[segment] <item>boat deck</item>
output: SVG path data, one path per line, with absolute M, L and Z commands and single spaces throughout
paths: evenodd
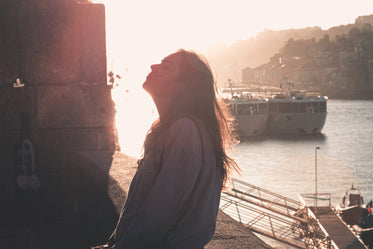
M 330 207 L 317 207 L 316 211 L 313 206 L 309 208 L 315 213 L 319 221 L 325 229 L 329 235 L 331 240 L 333 240 L 339 248 L 352 248 L 356 249 L 363 248 L 361 249 L 367 248 L 353 233 L 341 220 L 336 214 Z

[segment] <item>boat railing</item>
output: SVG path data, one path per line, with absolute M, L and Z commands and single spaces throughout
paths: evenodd
M 233 93 L 241 96 L 249 94 L 251 95 L 260 97 L 265 98 L 271 98 L 275 97 L 279 98 L 284 97 L 282 98 L 302 97 L 306 99 L 319 99 L 324 97 L 321 95 L 320 91 L 310 90 L 298 90 L 276 89 L 260 89 L 240 88 L 236 88 L 228 89 L 224 88 L 220 90 L 223 93 Z

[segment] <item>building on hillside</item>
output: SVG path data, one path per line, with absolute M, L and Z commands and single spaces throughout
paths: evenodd
M 355 23 L 368 23 L 373 25 L 373 15 L 368 15 L 364 16 L 359 16 L 359 17 L 355 19 Z
M 246 84 L 258 84 L 265 86 L 278 87 L 283 78 L 287 77 L 289 81 L 293 83 L 295 88 L 312 89 L 364 89 L 373 88 L 373 49 L 370 45 L 369 39 L 365 38 L 360 41 L 352 51 L 343 51 L 333 50 L 315 51 L 312 56 L 306 58 L 300 57 L 280 57 L 258 67 L 254 68 L 246 68 L 242 70 L 242 82 Z
M 250 84 L 255 83 L 254 77 L 255 71 L 255 70 L 249 67 L 247 67 L 242 70 L 242 84 Z
M 315 57 L 315 63 L 319 66 L 336 66 L 338 65 L 339 53 L 336 51 L 320 51 Z
M 335 88 L 339 86 L 340 71 L 338 66 L 327 66 L 325 67 L 324 68 L 324 80 L 325 81 L 321 82 L 320 87 L 325 88 Z
M 373 88 L 373 59 L 372 59 L 367 62 L 367 85 L 369 88 Z
M 313 63 L 306 63 L 308 64 L 303 64 L 295 68 L 295 75 L 294 80 L 299 87 L 302 88 L 314 88 L 319 87 L 320 83 L 323 79 L 325 75 L 323 68 Z
M 300 62 L 301 58 L 297 57 L 282 57 L 277 61 L 275 61 L 264 64 L 254 69 L 246 68 L 242 70 L 242 82 L 246 83 L 247 82 L 258 84 L 266 86 L 273 86 L 277 87 L 280 85 L 280 81 L 285 77 L 292 81 L 293 81 L 294 77 L 295 69 Z
M 264 64 L 252 70 L 254 70 L 253 80 L 258 84 L 260 84 L 265 85 L 266 79 L 266 73 L 268 65 L 272 64 L 270 63 L 266 63 L 268 64 Z M 245 81 L 249 79 L 242 79 L 244 80 L 242 81 L 246 80 Z M 247 76 L 247 74 L 244 75 Z
M 339 58 L 340 80 L 340 88 L 366 88 L 366 71 L 364 63 L 361 57 L 355 52 L 356 51 L 352 52 L 343 51 L 339 53 Z

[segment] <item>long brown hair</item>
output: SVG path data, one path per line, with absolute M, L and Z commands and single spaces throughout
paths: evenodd
M 178 97 L 170 108 L 167 114 L 163 117 L 154 122 L 146 138 L 144 145 L 145 153 L 149 146 L 153 143 L 160 133 L 161 133 L 178 117 L 184 115 L 192 116 L 202 121 L 206 128 L 213 143 L 217 162 L 217 167 L 221 170 L 222 176 L 222 182 L 225 184 L 228 178 L 229 173 L 233 170 L 240 173 L 240 169 L 234 160 L 228 156 L 226 150 L 231 147 L 235 140 L 232 134 L 232 119 L 229 110 L 224 102 L 217 95 L 217 85 L 211 69 L 207 61 L 203 56 L 191 51 L 181 49 L 176 52 L 182 55 L 180 67 L 179 81 L 187 86 L 182 95 Z

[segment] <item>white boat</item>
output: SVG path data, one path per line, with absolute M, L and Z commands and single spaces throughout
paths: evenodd
M 326 121 L 327 109 L 327 97 L 322 96 L 316 92 L 310 92 L 290 89 L 291 83 L 285 78 L 287 89 L 275 90 L 265 89 L 261 91 L 242 88 L 232 88 L 232 83 L 229 79 L 230 88 L 222 89 L 224 99 L 231 107 L 232 113 L 236 120 L 235 128 L 238 135 L 242 138 L 258 135 L 264 132 L 268 133 L 287 134 L 315 134 L 320 133 Z
M 235 130 L 240 138 L 246 138 L 258 135 L 264 132 L 266 129 L 269 116 L 268 99 L 257 97 L 247 92 L 242 92 L 240 93 L 235 93 L 229 98 L 225 98 L 231 109 L 232 114 L 235 119 Z
M 342 202 L 341 205 L 344 209 L 346 207 L 357 206 L 362 206 L 364 202 L 363 197 L 361 194 L 360 187 L 358 186 L 356 187 L 352 184 L 351 188 L 346 190 L 345 196 L 342 198 Z
M 327 98 L 314 93 L 303 91 L 284 91 L 272 95 L 269 99 L 269 111 L 270 115 L 267 128 L 269 133 L 294 134 L 315 134 L 320 133 L 326 121 L 327 109 Z

